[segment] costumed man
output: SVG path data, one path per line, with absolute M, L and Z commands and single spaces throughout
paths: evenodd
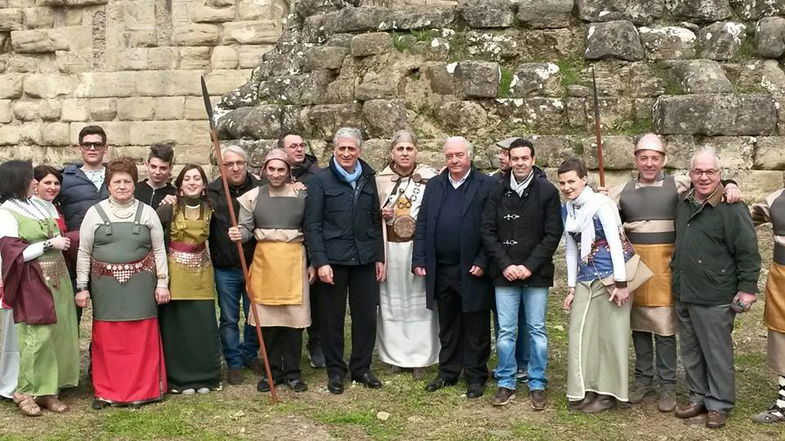
M 271 370 L 275 384 L 285 384 L 297 392 L 307 391 L 307 384 L 302 381 L 299 363 L 303 329 L 311 325 L 311 316 L 309 296 L 309 282 L 315 280 L 315 270 L 307 265 L 303 228 L 306 196 L 304 192 L 295 190 L 290 181 L 291 170 L 286 153 L 280 149 L 273 149 L 267 154 L 263 168 L 267 183 L 251 190 L 239 197 L 240 210 L 237 227 L 228 228 L 230 240 L 246 242 L 255 237 L 256 245 L 250 271 L 249 285 L 252 289 L 252 303 L 258 314 L 249 318 L 253 326 L 257 317 L 264 328 L 263 336 L 265 345 L 268 349 Z M 256 388 L 261 392 L 271 391 L 268 378 L 264 375 Z
M 780 189 L 769 195 L 762 201 L 753 205 L 751 211 L 753 222 L 756 226 L 766 223 L 772 223 L 774 245 L 773 260 L 770 267 L 765 289 L 764 323 L 768 329 L 767 344 L 768 366 L 778 374 L 778 388 L 776 398 L 770 408 L 755 415 L 752 421 L 763 424 L 785 421 L 785 189 Z
M 655 384 L 659 383 L 658 409 L 663 412 L 673 411 L 676 405 L 675 388 L 677 377 L 676 319 L 673 296 L 671 292 L 671 276 L 670 263 L 674 250 L 675 233 L 674 226 L 675 213 L 678 202 L 692 185 L 688 176 L 665 175 L 662 170 L 666 162 L 666 152 L 661 140 L 656 134 L 647 133 L 636 143 L 634 152 L 637 177 L 610 190 L 609 195 L 618 205 L 626 234 L 643 261 L 655 275 L 634 292 L 630 321 L 636 358 L 635 367 L 636 386 L 629 396 L 629 403 L 639 403 L 647 396 L 655 392 Z M 734 182 L 728 182 L 726 198 L 731 202 L 740 201 L 740 193 Z

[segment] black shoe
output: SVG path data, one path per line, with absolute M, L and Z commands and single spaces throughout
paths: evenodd
M 342 394 L 344 391 L 343 377 L 336 375 L 328 377 L 328 391 L 334 394 Z
M 481 383 L 469 383 L 466 394 L 467 398 L 472 399 L 478 398 L 484 394 L 485 385 Z
M 292 379 L 294 380 L 289 380 L 284 383 L 295 392 L 304 392 L 308 390 L 308 388 L 307 384 L 300 379 Z
M 308 355 L 310 362 L 311 368 L 323 368 L 326 366 L 326 362 L 324 354 L 321 345 L 317 344 L 312 344 L 308 349 Z
M 95 410 L 101 410 L 105 408 L 106 407 L 110 406 L 110 403 L 99 399 L 94 399 L 92 403 L 92 408 Z
M 374 374 L 370 372 L 366 372 L 358 376 L 353 376 L 352 380 L 365 386 L 372 389 L 381 388 L 383 384 L 378 378 L 374 376 Z
M 450 380 L 445 378 L 441 376 L 437 376 L 435 379 L 430 382 L 425 386 L 425 390 L 429 392 L 433 392 L 447 386 L 451 386 L 456 384 L 458 380 Z
M 257 384 L 257 391 L 262 392 L 270 392 L 271 388 L 267 378 L 263 377 Z

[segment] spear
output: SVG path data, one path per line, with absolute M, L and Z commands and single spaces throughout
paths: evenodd
M 263 361 L 271 394 L 271 402 L 275 404 L 279 401 L 275 387 L 275 383 L 271 371 L 257 310 L 255 306 L 253 290 L 249 282 L 250 278 L 241 241 L 237 241 L 236 244 L 245 283 L 247 293 L 251 302 L 251 309 L 255 324 L 256 333 L 258 338 L 260 355 Z M 212 106 L 204 77 L 202 75 L 201 82 L 202 94 L 209 121 L 211 138 L 215 157 L 219 168 L 225 196 L 232 226 L 237 228 L 238 224 L 237 219 L 229 191 L 228 179 L 224 168 L 222 155 L 216 127 L 213 118 Z
M 596 79 L 594 68 L 592 67 L 593 94 L 594 110 L 594 124 L 597 148 L 597 157 L 599 177 L 599 185 L 603 188 L 605 185 L 605 178 L 603 154 L 603 147 L 601 133 L 601 125 L 599 109 L 598 97 Z

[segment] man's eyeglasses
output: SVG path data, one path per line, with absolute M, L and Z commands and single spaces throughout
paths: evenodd
M 305 143 L 292 143 L 287 146 L 287 148 L 294 149 L 305 149 L 306 145 Z
M 704 175 L 708 178 L 712 178 L 716 176 L 719 172 L 719 170 L 714 169 L 702 170 L 698 169 L 694 169 L 689 172 L 694 176 L 699 177 Z
M 240 160 L 240 161 L 229 162 L 225 162 L 224 161 L 223 166 L 228 169 L 235 168 L 233 167 L 241 168 L 246 165 L 246 161 L 244 161 Z
M 105 144 L 104 143 L 94 142 L 84 142 L 80 144 L 80 146 L 83 150 L 100 150 L 104 148 Z

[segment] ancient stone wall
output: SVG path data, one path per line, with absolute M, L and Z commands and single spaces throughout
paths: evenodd
M 662 134 L 668 143 L 670 168 L 686 169 L 689 156 L 698 146 L 711 145 L 717 148 L 728 176 L 737 179 L 751 200 L 782 186 L 785 160 L 781 147 L 785 138 L 785 76 L 780 63 L 785 50 L 785 0 L 475 0 L 458 2 L 418 0 L 297 0 L 280 40 L 254 71 L 249 81 L 220 100 L 218 123 L 222 140 L 249 147 L 256 163 L 283 128 L 301 131 L 310 141 L 317 155 L 326 160 L 328 141 L 337 126 L 359 125 L 368 139 L 364 154 L 378 168 L 384 163 L 390 134 L 398 128 L 411 128 L 421 137 L 424 161 L 438 163 L 441 139 L 449 135 L 465 135 L 477 145 L 479 166 L 493 167 L 494 141 L 511 136 L 534 136 L 538 163 L 551 172 L 566 157 L 577 155 L 596 167 L 593 127 L 592 70 L 596 74 L 610 183 L 629 178 L 634 136 L 649 130 Z
M 208 127 L 198 77 L 205 75 L 210 92 L 217 101 L 221 95 L 245 83 L 254 67 L 259 65 L 261 55 L 272 47 L 282 33 L 282 20 L 289 12 L 288 0 L 0 0 L 0 159 L 23 158 L 60 164 L 78 157 L 78 150 L 69 146 L 75 144 L 78 131 L 88 123 L 98 123 L 107 130 L 112 156 L 145 157 L 150 142 L 176 142 L 177 162 L 206 163 L 209 143 Z

